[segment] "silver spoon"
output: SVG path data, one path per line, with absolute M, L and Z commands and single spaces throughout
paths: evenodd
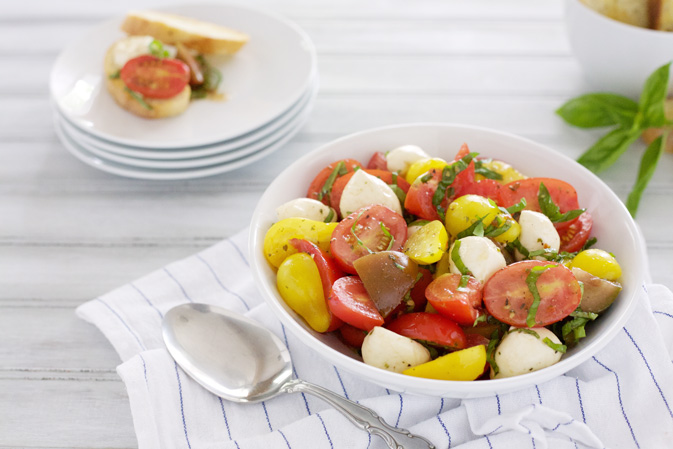
M 225 399 L 236 402 L 257 402 L 270 399 L 282 393 L 306 392 L 325 400 L 358 427 L 382 438 L 391 449 L 435 449 L 434 445 L 424 438 L 390 426 L 372 410 L 336 394 L 322 387 L 297 379 L 293 379 L 291 359 L 288 350 L 274 334 L 254 321 L 243 316 L 216 306 L 190 303 L 175 307 L 165 314 L 162 328 L 164 340 L 170 354 L 186 373 L 209 391 Z

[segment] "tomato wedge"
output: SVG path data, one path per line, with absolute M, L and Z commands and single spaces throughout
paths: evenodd
M 345 323 L 339 328 L 339 332 L 341 336 L 343 341 L 350 346 L 357 348 L 361 347 L 367 334 L 367 332 L 361 329 L 359 329 L 349 324 Z
M 377 326 L 381 326 L 385 321 L 378 311 L 374 303 L 369 296 L 360 278 L 356 276 L 347 276 L 336 280 L 332 287 L 332 292 L 327 302 L 331 312 L 343 321 L 359 329 L 369 331 Z
M 340 213 L 341 212 L 339 207 L 341 199 L 341 197 L 346 186 L 354 174 L 354 171 L 338 178 L 334 183 L 330 196 L 330 203 L 334 209 Z M 393 181 L 393 173 L 385 170 L 371 169 L 365 169 L 365 172 L 380 179 L 390 186 Z M 396 180 L 396 184 L 404 193 L 408 192 L 410 185 L 402 176 L 395 176 Z
M 333 232 L 330 244 L 331 253 L 342 270 L 352 274 L 358 274 L 352 263 L 359 258 L 372 252 L 378 252 L 386 250 L 395 251 L 400 251 L 406 239 L 407 233 L 407 226 L 403 217 L 385 206 L 379 205 L 374 205 L 361 208 L 345 218 L 338 224 Z
M 389 330 L 412 339 L 419 340 L 447 348 L 452 350 L 463 349 L 466 345 L 466 338 L 465 334 L 458 324 L 448 318 L 437 314 L 422 312 L 415 313 L 403 314 L 386 326 Z
M 488 312 L 500 321 L 518 327 L 527 327 L 527 320 L 531 307 L 534 302 L 534 297 L 526 281 L 529 275 L 535 267 L 546 267 L 539 276 L 535 282 L 540 298 L 540 302 L 534 317 L 535 326 L 545 326 L 559 321 L 566 317 L 578 307 L 582 295 L 580 286 L 575 277 L 569 269 L 560 264 L 551 262 L 532 260 L 526 260 L 509 265 L 501 269 L 491 276 L 484 285 L 483 294 L 483 300 Z
M 461 286 L 462 275 L 454 273 L 447 273 L 440 276 L 431 283 L 426 289 L 425 293 L 428 301 L 438 313 L 447 317 L 464 326 L 472 326 L 480 313 L 480 308 L 482 304 L 482 285 L 478 280 L 470 276 L 467 280 L 466 285 Z
M 593 224 L 593 220 L 591 214 L 588 212 L 584 212 L 565 229 L 559 232 L 561 240 L 560 251 L 572 252 L 576 252 L 581 250 L 589 238 Z
M 344 159 L 331 163 L 320 171 L 313 180 L 310 185 L 307 192 L 307 198 L 316 199 L 327 205 L 331 205 L 330 200 L 330 195 L 334 181 L 340 177 L 347 173 L 353 172 L 356 167 L 363 168 L 359 161 L 352 159 Z M 333 172 L 334 172 L 336 176 L 331 185 L 326 184 Z M 334 171 L 341 166 L 341 171 Z
M 189 82 L 190 76 L 190 68 L 180 60 L 168 58 L 161 59 L 151 55 L 141 55 L 128 61 L 122 68 L 119 76 L 128 88 L 148 98 L 161 99 L 172 98 L 181 92 Z
M 387 159 L 384 153 L 380 152 L 375 152 L 371 159 L 369 161 L 366 168 L 369 169 L 388 170 L 387 165 Z

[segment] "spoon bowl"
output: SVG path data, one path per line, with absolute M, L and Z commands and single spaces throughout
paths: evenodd
M 203 304 L 190 303 L 175 307 L 166 313 L 162 326 L 163 337 L 168 351 L 180 367 L 192 378 L 209 391 L 227 400 L 244 403 L 264 401 L 283 393 L 305 392 L 321 398 L 338 410 L 355 425 L 372 434 L 380 436 L 390 448 L 425 449 L 434 449 L 434 445 L 424 438 L 413 434 L 408 431 L 390 426 L 372 410 L 338 395 L 322 387 L 297 379 L 293 379 L 292 363 L 288 350 L 274 334 L 251 319 L 219 307 Z

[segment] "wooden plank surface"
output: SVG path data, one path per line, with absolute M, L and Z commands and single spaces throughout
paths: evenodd
M 125 179 L 94 170 L 69 155 L 54 134 L 48 90 L 49 70 L 62 48 L 95 25 L 130 9 L 161 6 L 161 0 L 122 0 L 114 2 L 77 0 L 0 2 L 0 330 L 0 448 L 137 447 L 126 392 L 114 369 L 120 360 L 105 338 L 92 326 L 76 318 L 73 310 L 80 304 L 246 228 L 256 202 L 270 180 L 297 157 L 338 136 L 372 127 L 407 122 L 456 122 L 490 127 L 519 134 L 550 146 L 571 157 L 578 157 L 600 134 L 567 128 L 553 112 L 568 98 L 590 91 L 565 39 L 561 0 L 485 0 L 455 1 L 256 0 L 250 3 L 272 9 L 296 21 L 314 40 L 319 56 L 320 92 L 309 122 L 287 146 L 264 160 L 234 172 L 200 180 L 161 182 Z M 642 203 L 638 221 L 647 241 L 653 280 L 673 288 L 673 235 L 669 230 L 673 207 L 673 157 L 665 155 Z M 623 200 L 632 186 L 643 145 L 638 145 L 601 176 Z

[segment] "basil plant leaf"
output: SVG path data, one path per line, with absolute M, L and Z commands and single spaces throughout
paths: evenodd
M 638 112 L 638 104 L 634 101 L 626 97 L 618 95 L 606 93 L 596 93 L 583 95 L 569 100 L 555 112 L 571 125 L 582 128 L 589 128 L 619 125 L 622 127 L 631 127 Z
M 664 109 L 664 103 L 668 92 L 669 74 L 671 62 L 660 67 L 649 76 L 644 85 L 639 104 L 642 120 L 639 127 L 642 129 L 653 127 L 660 127 L 666 125 L 666 119 Z
M 654 140 L 648 147 L 642 157 L 636 182 L 632 190 L 628 196 L 626 203 L 627 208 L 633 217 L 635 217 L 642 194 L 647 186 L 655 171 L 658 161 L 665 149 L 665 140 L 667 133 Z
M 638 129 L 631 129 L 619 128 L 610 132 L 601 138 L 591 147 L 577 159 L 578 162 L 593 172 L 597 173 L 609 167 L 640 137 L 641 131 Z

